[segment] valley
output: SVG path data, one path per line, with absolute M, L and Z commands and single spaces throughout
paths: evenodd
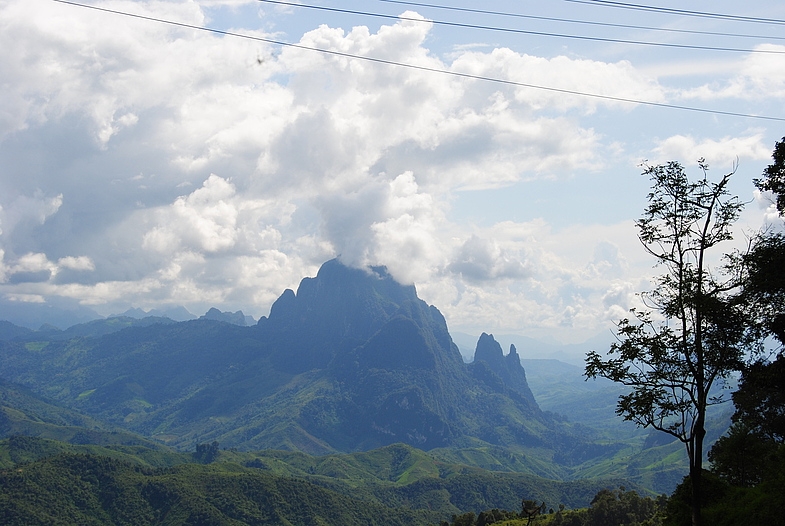
M 585 506 L 600 489 L 625 486 L 650 495 L 671 492 L 686 473 L 683 445 L 637 429 L 612 414 L 619 388 L 609 382 L 585 382 L 580 367 L 553 359 L 521 358 L 514 345 L 506 354 L 492 335 L 483 333 L 476 343 L 471 363 L 466 363 L 438 310 L 419 299 L 413 286 L 401 286 L 380 268 L 367 273 L 332 261 L 325 264 L 315 278 L 305 278 L 296 292 L 287 289 L 274 304 L 269 315 L 252 326 L 205 318 L 179 322 L 163 317 L 116 317 L 74 326 L 64 331 L 36 331 L 3 324 L 0 358 L 3 364 L 0 463 L 11 478 L 14 466 L 26 464 L 25 472 L 53 470 L 64 478 L 78 467 L 80 455 L 105 458 L 135 500 L 147 515 L 161 513 L 161 499 L 135 493 L 161 478 L 214 477 L 218 486 L 236 484 L 236 477 L 249 477 L 253 484 L 304 484 L 317 501 L 360 499 L 410 522 L 423 524 L 458 513 L 495 508 L 515 509 L 525 497 L 571 508 Z M 190 487 L 177 499 L 209 500 L 206 490 Z M 715 440 L 728 426 L 727 414 L 718 416 L 710 427 Z M 208 465 L 194 451 L 212 450 Z M 250 514 L 289 513 L 275 507 Z

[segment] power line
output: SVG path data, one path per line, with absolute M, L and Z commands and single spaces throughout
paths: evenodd
M 67 0 L 51 0 L 59 3 L 127 17 L 228 36 L 263 42 L 279 46 L 317 52 L 329 55 L 406 68 L 415 70 L 448 75 L 460 78 L 490 82 L 504 85 L 534 89 L 610 101 L 710 114 L 755 119 L 781 122 L 785 122 L 785 117 L 776 117 L 694 107 L 597 94 L 566 89 L 544 86 L 485 76 L 446 70 L 432 67 L 405 63 L 384 59 L 313 47 L 262 37 L 249 35 L 173 21 L 101 7 L 74 2 Z
M 574 3 L 590 5 L 597 5 L 634 10 L 638 10 L 695 17 L 718 19 L 732 21 L 758 23 L 766 24 L 785 25 L 785 20 L 779 19 L 726 14 L 671 8 L 629 3 L 609 0 L 565 0 L 563 1 Z
M 562 18 L 508 12 L 440 5 L 402 0 L 375 0 L 379 2 L 413 7 L 428 8 L 440 10 L 505 17 L 560 22 L 596 26 L 672 33 L 743 38 L 753 38 L 763 40 L 785 40 L 784 36 L 778 36 L 754 34 L 745 34 L 668 28 L 633 25 Z
M 259 2 L 338 13 L 388 19 L 412 21 L 465 29 L 474 29 L 534 36 L 541 36 L 610 43 L 614 43 L 694 50 L 774 54 L 785 54 L 785 51 L 777 50 L 760 50 L 683 44 L 652 42 L 566 34 L 489 26 L 432 20 L 424 20 L 419 18 L 391 15 L 346 9 L 287 2 L 279 0 L 256 0 Z

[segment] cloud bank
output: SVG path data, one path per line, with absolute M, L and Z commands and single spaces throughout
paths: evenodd
M 650 269 L 629 257 L 636 244 L 630 221 L 595 225 L 589 216 L 575 221 L 575 228 L 554 231 L 545 219 L 479 223 L 452 213 L 455 196 L 546 180 L 569 180 L 602 172 L 631 152 L 590 124 L 597 113 L 629 113 L 635 107 L 612 101 L 488 82 L 353 59 L 347 55 L 368 56 L 422 67 L 626 98 L 667 101 L 674 92 L 627 61 L 607 62 L 563 55 L 540 57 L 503 48 L 480 51 L 458 48 L 445 58 L 428 50 L 432 24 L 403 19 L 372 32 L 363 25 L 346 30 L 322 25 L 304 34 L 298 44 L 345 54 L 333 55 L 113 15 L 40 0 L 10 0 L 0 4 L 0 77 L 4 79 L 0 118 L 0 293 L 20 301 L 44 301 L 50 297 L 70 297 L 107 313 L 134 306 L 186 305 L 197 313 L 214 305 L 262 316 L 284 288 L 293 286 L 334 256 L 351 265 L 386 265 L 401 282 L 416 282 L 422 295 L 446 314 L 451 325 L 470 330 L 574 329 L 584 335 L 601 329 L 631 306 Z M 771 152 L 764 133 L 752 130 L 739 139 L 674 135 L 651 144 L 649 153 L 682 156 L 702 149 L 725 161 L 729 155 L 762 160 Z M 210 9 L 243 6 L 243 1 L 175 2 L 112 0 L 99 6 L 195 25 L 208 23 Z M 754 96 L 784 97 L 779 76 L 757 57 L 712 96 L 724 97 L 738 85 Z M 262 30 L 242 31 L 249 36 L 268 37 Z M 625 158 L 624 170 L 637 170 Z

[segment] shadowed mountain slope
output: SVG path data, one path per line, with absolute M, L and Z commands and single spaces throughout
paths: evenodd
M 475 364 L 464 364 L 440 312 L 418 298 L 414 287 L 398 284 L 383 268 L 353 269 L 335 260 L 325 263 L 315 278 L 303 279 L 296 293 L 287 289 L 273 305 L 270 315 L 251 328 L 204 319 L 133 326 L 108 334 L 60 340 L 50 339 L 0 342 L 3 376 L 61 403 L 111 423 L 179 447 L 192 447 L 194 443 L 218 440 L 224 447 L 289 449 L 315 453 L 368 450 L 400 441 L 424 449 L 491 445 L 537 451 L 537 459 L 557 458 L 563 465 L 585 461 L 584 439 L 540 410 L 529 390 L 523 368 L 503 353 L 491 336 L 482 339 Z
M 514 345 L 510 345 L 510 351 L 507 355 L 503 354 L 500 344 L 494 339 L 493 335 L 482 333 L 477 343 L 474 358 L 474 363 L 485 362 L 494 373 L 499 376 L 505 385 L 521 395 L 530 407 L 539 409 L 526 378 L 526 374 Z

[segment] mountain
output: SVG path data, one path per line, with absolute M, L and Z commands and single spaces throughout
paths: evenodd
M 156 317 L 114 317 L 60 329 L 33 331 L 11 325 L 0 325 L 0 376 L 59 407 L 58 411 L 71 410 L 92 422 L 78 426 L 42 418 L 40 410 L 6 405 L 7 434 L 24 434 L 74 442 L 104 443 L 115 432 L 191 451 L 196 444 L 218 441 L 223 448 L 285 450 L 321 455 L 375 450 L 398 442 L 424 450 L 442 462 L 469 465 L 497 471 L 514 471 L 560 480 L 582 477 L 629 477 L 659 491 L 670 491 L 683 474 L 678 444 L 645 443 L 645 433 L 626 430 L 612 412 L 619 386 L 583 381 L 581 368 L 550 360 L 523 360 L 514 344 L 506 356 L 494 335 L 484 334 L 475 342 L 473 363 L 465 364 L 439 310 L 418 299 L 415 287 L 398 283 L 382 268 L 354 269 L 335 260 L 325 263 L 315 277 L 303 279 L 296 291 L 284 290 L 267 316 L 251 327 L 205 318 L 182 322 Z
M 369 449 L 396 442 L 403 442 L 426 450 L 476 440 L 494 443 L 512 441 L 534 447 L 542 443 L 549 426 L 539 409 L 502 384 L 496 374 L 480 375 L 478 369 L 466 366 L 450 337 L 444 318 L 438 310 L 418 298 L 414 286 L 401 286 L 382 268 L 363 270 L 349 268 L 334 260 L 322 266 L 316 277 L 303 279 L 296 293 L 287 291 L 273 304 L 269 318 L 262 318 L 257 326 L 265 341 L 271 342 L 271 361 L 279 371 L 314 377 L 300 392 L 309 394 L 298 402 L 296 434 L 315 438 L 340 451 Z
M 2 320 L 0 323 L 0 340 L 11 340 L 17 338 L 23 338 L 33 333 L 32 329 L 18 326 L 8 321 Z
M 555 341 L 547 342 L 519 334 L 495 334 L 495 338 L 503 348 L 507 348 L 511 345 L 515 345 L 521 360 L 531 360 L 542 359 L 556 360 L 580 367 L 584 366 L 586 354 L 590 351 L 594 350 L 602 353 L 608 350 L 615 338 L 612 331 L 604 331 L 587 340 L 580 343 L 568 344 L 559 343 Z M 453 338 L 466 362 L 471 362 L 473 358 L 477 336 L 459 332 L 451 332 Z
M 47 303 L 13 301 L 6 298 L 0 298 L 0 320 L 5 320 L 19 326 L 35 330 L 46 324 L 62 329 L 81 323 L 102 318 L 98 313 L 74 300 L 66 298 L 51 297 Z
M 99 319 L 70 326 L 65 330 L 48 324 L 42 325 L 37 331 L 17 326 L 5 321 L 0 321 L 0 341 L 6 340 L 33 341 L 57 341 L 70 340 L 78 338 L 95 338 L 122 330 L 129 327 L 144 327 L 159 324 L 172 324 L 176 322 L 167 317 L 158 317 L 150 316 L 143 318 L 137 318 L 121 316 Z
M 148 317 L 165 317 L 175 321 L 188 321 L 198 318 L 182 306 L 177 306 L 164 309 L 153 309 L 146 311 L 140 308 L 131 308 L 127 310 L 122 314 L 109 316 L 110 318 L 115 317 L 128 317 L 138 319 L 142 319 Z
M 244 326 L 248 325 L 249 317 L 252 324 L 253 322 L 253 318 L 244 315 L 242 311 L 230 312 L 223 312 L 214 307 L 205 312 L 207 313 L 199 318 L 225 322 L 240 326 Z
M 109 426 L 88 416 L 50 402 L 33 393 L 22 386 L 0 379 L 0 438 L 11 437 L 36 437 L 55 440 L 71 444 L 142 447 L 147 450 L 160 452 L 168 449 L 153 441 L 116 427 Z M 0 465 L 4 464 L 0 458 Z
M 38 333 L 34 339 L 0 341 L 1 375 L 59 403 L 106 422 L 180 448 L 192 448 L 195 443 L 219 441 L 222 446 L 243 449 L 285 449 L 317 454 L 368 450 L 395 443 L 405 443 L 424 450 L 500 448 L 518 453 L 501 453 L 495 458 L 515 458 L 517 469 L 560 477 L 569 467 L 614 453 L 614 446 L 591 446 L 587 429 L 574 426 L 539 410 L 515 351 L 504 357 L 498 344 L 488 334 L 477 344 L 480 359 L 465 365 L 439 310 L 418 299 L 415 287 L 397 283 L 383 268 L 354 269 L 334 260 L 323 264 L 316 277 L 303 279 L 296 291 L 286 289 L 256 326 L 244 327 L 205 318 L 177 323 L 166 320 L 141 324 L 112 318 L 72 333 L 74 337 L 62 340 L 60 333 Z M 111 323 L 127 326 L 105 333 L 97 329 Z
M 509 353 L 505 356 L 500 345 L 491 334 L 482 333 L 477 343 L 474 356 L 474 363 L 476 367 L 479 362 L 485 362 L 492 371 L 501 378 L 505 385 L 520 394 L 532 408 L 536 407 L 539 409 L 528 383 L 525 371 L 515 346 L 511 344 Z

